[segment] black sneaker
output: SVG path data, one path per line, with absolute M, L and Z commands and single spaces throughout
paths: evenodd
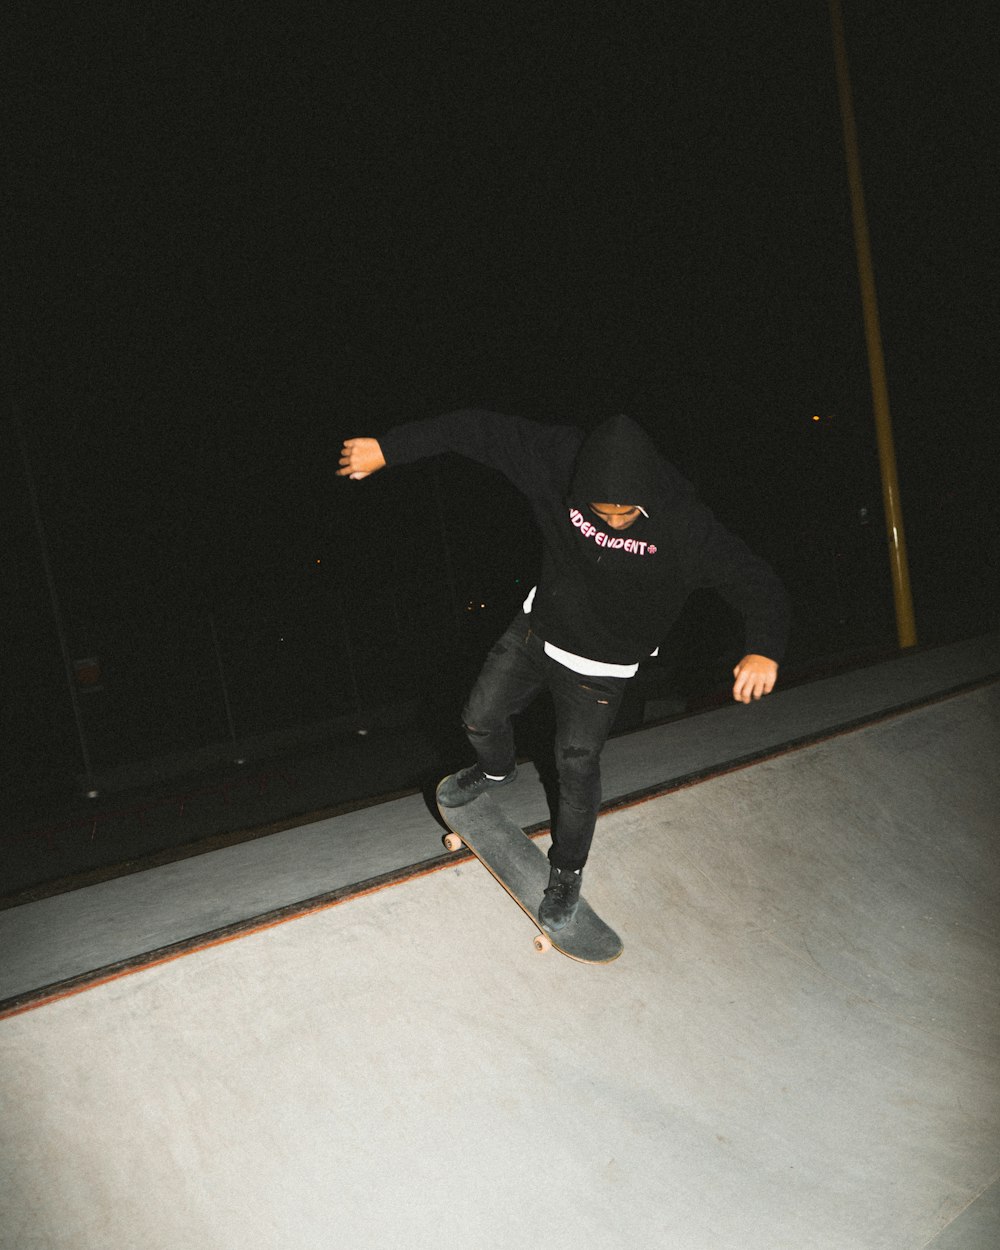
M 543 927 L 551 931 L 559 930 L 571 922 L 577 910 L 582 882 L 582 870 L 577 871 L 561 869 L 551 866 L 549 884 L 544 893 L 544 897 L 538 912 L 539 920 Z
M 445 807 L 457 807 L 465 805 L 486 791 L 508 784 L 513 781 L 516 775 L 516 767 L 505 777 L 499 780 L 495 780 L 486 776 L 477 763 L 455 774 L 448 776 L 440 785 L 437 791 L 438 802 Z

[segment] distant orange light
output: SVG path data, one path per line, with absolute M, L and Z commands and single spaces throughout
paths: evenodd
M 822 418 L 818 415 L 813 415 L 811 419 L 815 422 L 819 422 Z

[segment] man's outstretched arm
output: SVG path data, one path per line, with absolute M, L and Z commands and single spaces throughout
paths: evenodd
M 345 440 L 341 451 L 340 466 L 336 475 L 347 477 L 355 481 L 361 480 L 385 467 L 386 463 L 378 440 L 373 438 L 353 438 Z
M 338 475 L 357 481 L 384 467 L 407 464 L 451 452 L 503 474 L 522 493 L 530 498 L 565 487 L 581 437 L 580 430 L 482 410 L 465 409 L 395 425 L 375 439 L 349 439 L 344 443 Z

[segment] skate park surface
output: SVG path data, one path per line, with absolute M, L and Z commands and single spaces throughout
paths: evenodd
M 601 968 L 533 952 L 534 927 L 474 859 L 446 856 L 425 796 L 416 794 L 0 912 L 0 1247 L 81 1250 L 385 1247 L 691 1250 L 993 1250 L 1000 1241 L 1000 635 L 986 636 L 778 692 L 757 706 L 720 708 L 612 739 L 604 756 L 605 801 L 583 891 L 625 941 L 622 958 Z M 545 791 L 529 763 L 504 795 L 504 807 L 547 846 Z

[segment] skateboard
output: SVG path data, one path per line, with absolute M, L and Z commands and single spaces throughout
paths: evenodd
M 535 949 L 543 953 L 553 947 L 574 960 L 586 963 L 610 963 L 622 953 L 622 940 L 593 910 L 581 896 L 574 919 L 564 928 L 551 932 L 543 928 L 537 914 L 549 877 L 549 861 L 541 849 L 504 812 L 490 794 L 482 794 L 462 807 L 444 807 L 438 802 L 439 814 L 450 831 L 443 839 L 446 848 L 454 853 L 466 845 L 540 930 L 534 939 Z

